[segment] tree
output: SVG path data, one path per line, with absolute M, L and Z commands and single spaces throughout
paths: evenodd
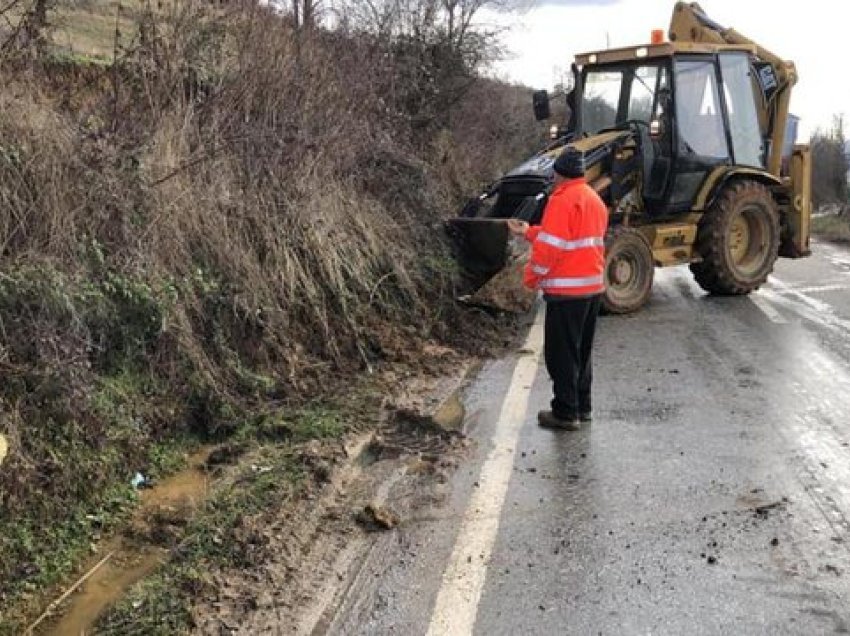
M 315 26 L 317 18 L 323 7 L 323 0 L 291 0 L 291 13 L 296 29 L 309 29 Z
M 834 116 L 832 129 L 825 131 L 817 130 L 811 139 L 812 155 L 812 181 L 813 203 L 816 208 L 826 205 L 838 205 L 843 206 L 848 203 L 848 190 L 847 175 L 849 170 L 846 141 L 844 133 L 844 119 L 843 114 Z
M 503 12 L 522 8 L 528 0 L 336 0 L 334 10 L 341 28 L 370 39 L 375 48 L 382 51 L 391 77 L 381 94 L 386 96 L 391 109 L 413 122 L 415 128 L 443 127 L 454 106 L 479 78 L 479 70 L 501 54 L 498 39 L 501 29 L 478 19 L 487 11 Z

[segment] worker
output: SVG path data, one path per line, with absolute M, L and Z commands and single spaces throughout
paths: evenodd
M 507 221 L 511 232 L 531 242 L 531 255 L 524 274 L 524 285 L 542 291 L 546 304 L 544 352 L 547 369 L 552 380 L 554 397 L 551 402 L 551 409 L 538 412 L 539 425 L 548 429 L 579 430 L 583 423 L 591 422 L 592 350 L 597 316 L 604 287 L 604 241 L 608 220 L 608 211 L 600 196 L 586 183 L 584 157 L 578 150 L 567 148 L 554 163 L 554 187 L 545 208 L 540 227 L 516 219 Z

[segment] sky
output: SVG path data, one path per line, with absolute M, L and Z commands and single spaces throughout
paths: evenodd
M 843 61 L 849 57 L 842 48 L 845 42 L 850 46 L 850 22 L 841 14 L 850 4 L 840 0 L 701 0 L 700 4 L 709 17 L 723 26 L 731 27 L 780 56 L 795 62 L 800 79 L 792 91 L 791 112 L 801 118 L 797 142 L 805 142 L 816 128 L 830 128 L 835 114 L 844 113 L 850 118 L 850 81 Z M 501 78 L 533 87 L 552 89 L 560 73 L 568 72 L 574 55 L 582 52 L 648 43 L 652 29 L 662 28 L 666 34 L 675 2 L 656 0 L 537 0 L 531 8 L 522 13 L 492 18 L 508 27 L 501 40 L 508 51 L 508 57 L 496 65 L 495 72 Z

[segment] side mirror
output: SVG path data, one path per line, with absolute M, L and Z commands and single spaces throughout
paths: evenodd
M 533 92 L 533 103 L 534 115 L 537 121 L 542 121 L 550 118 L 551 115 L 548 92 L 545 90 L 539 90 Z

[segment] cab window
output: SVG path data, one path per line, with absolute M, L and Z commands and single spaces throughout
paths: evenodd
M 653 118 L 653 108 L 655 101 L 655 96 L 658 80 L 659 68 L 655 66 L 644 66 L 636 68 L 631 81 L 629 107 L 627 119 L 648 122 Z
M 657 94 L 660 87 L 665 87 L 667 83 L 667 71 L 665 67 L 656 63 L 612 68 L 597 68 L 589 70 L 584 78 L 584 87 L 581 105 L 581 130 L 588 134 L 595 134 L 601 130 L 623 124 L 628 120 L 638 120 L 648 123 L 653 119 L 658 117 L 659 108 Z
M 742 53 L 722 53 L 720 57 L 721 72 L 727 109 L 735 164 L 764 168 L 764 148 L 758 117 L 753 83 L 748 56 Z
M 623 79 L 623 71 L 592 71 L 588 73 L 585 80 L 581 114 L 582 118 L 582 131 L 593 134 L 602 129 L 616 125 L 619 102 Z
M 685 61 L 677 60 L 675 67 L 675 108 L 679 134 L 681 155 L 694 155 L 719 160 L 727 159 L 729 154 L 723 122 L 723 116 L 719 96 L 715 67 L 713 61 Z

